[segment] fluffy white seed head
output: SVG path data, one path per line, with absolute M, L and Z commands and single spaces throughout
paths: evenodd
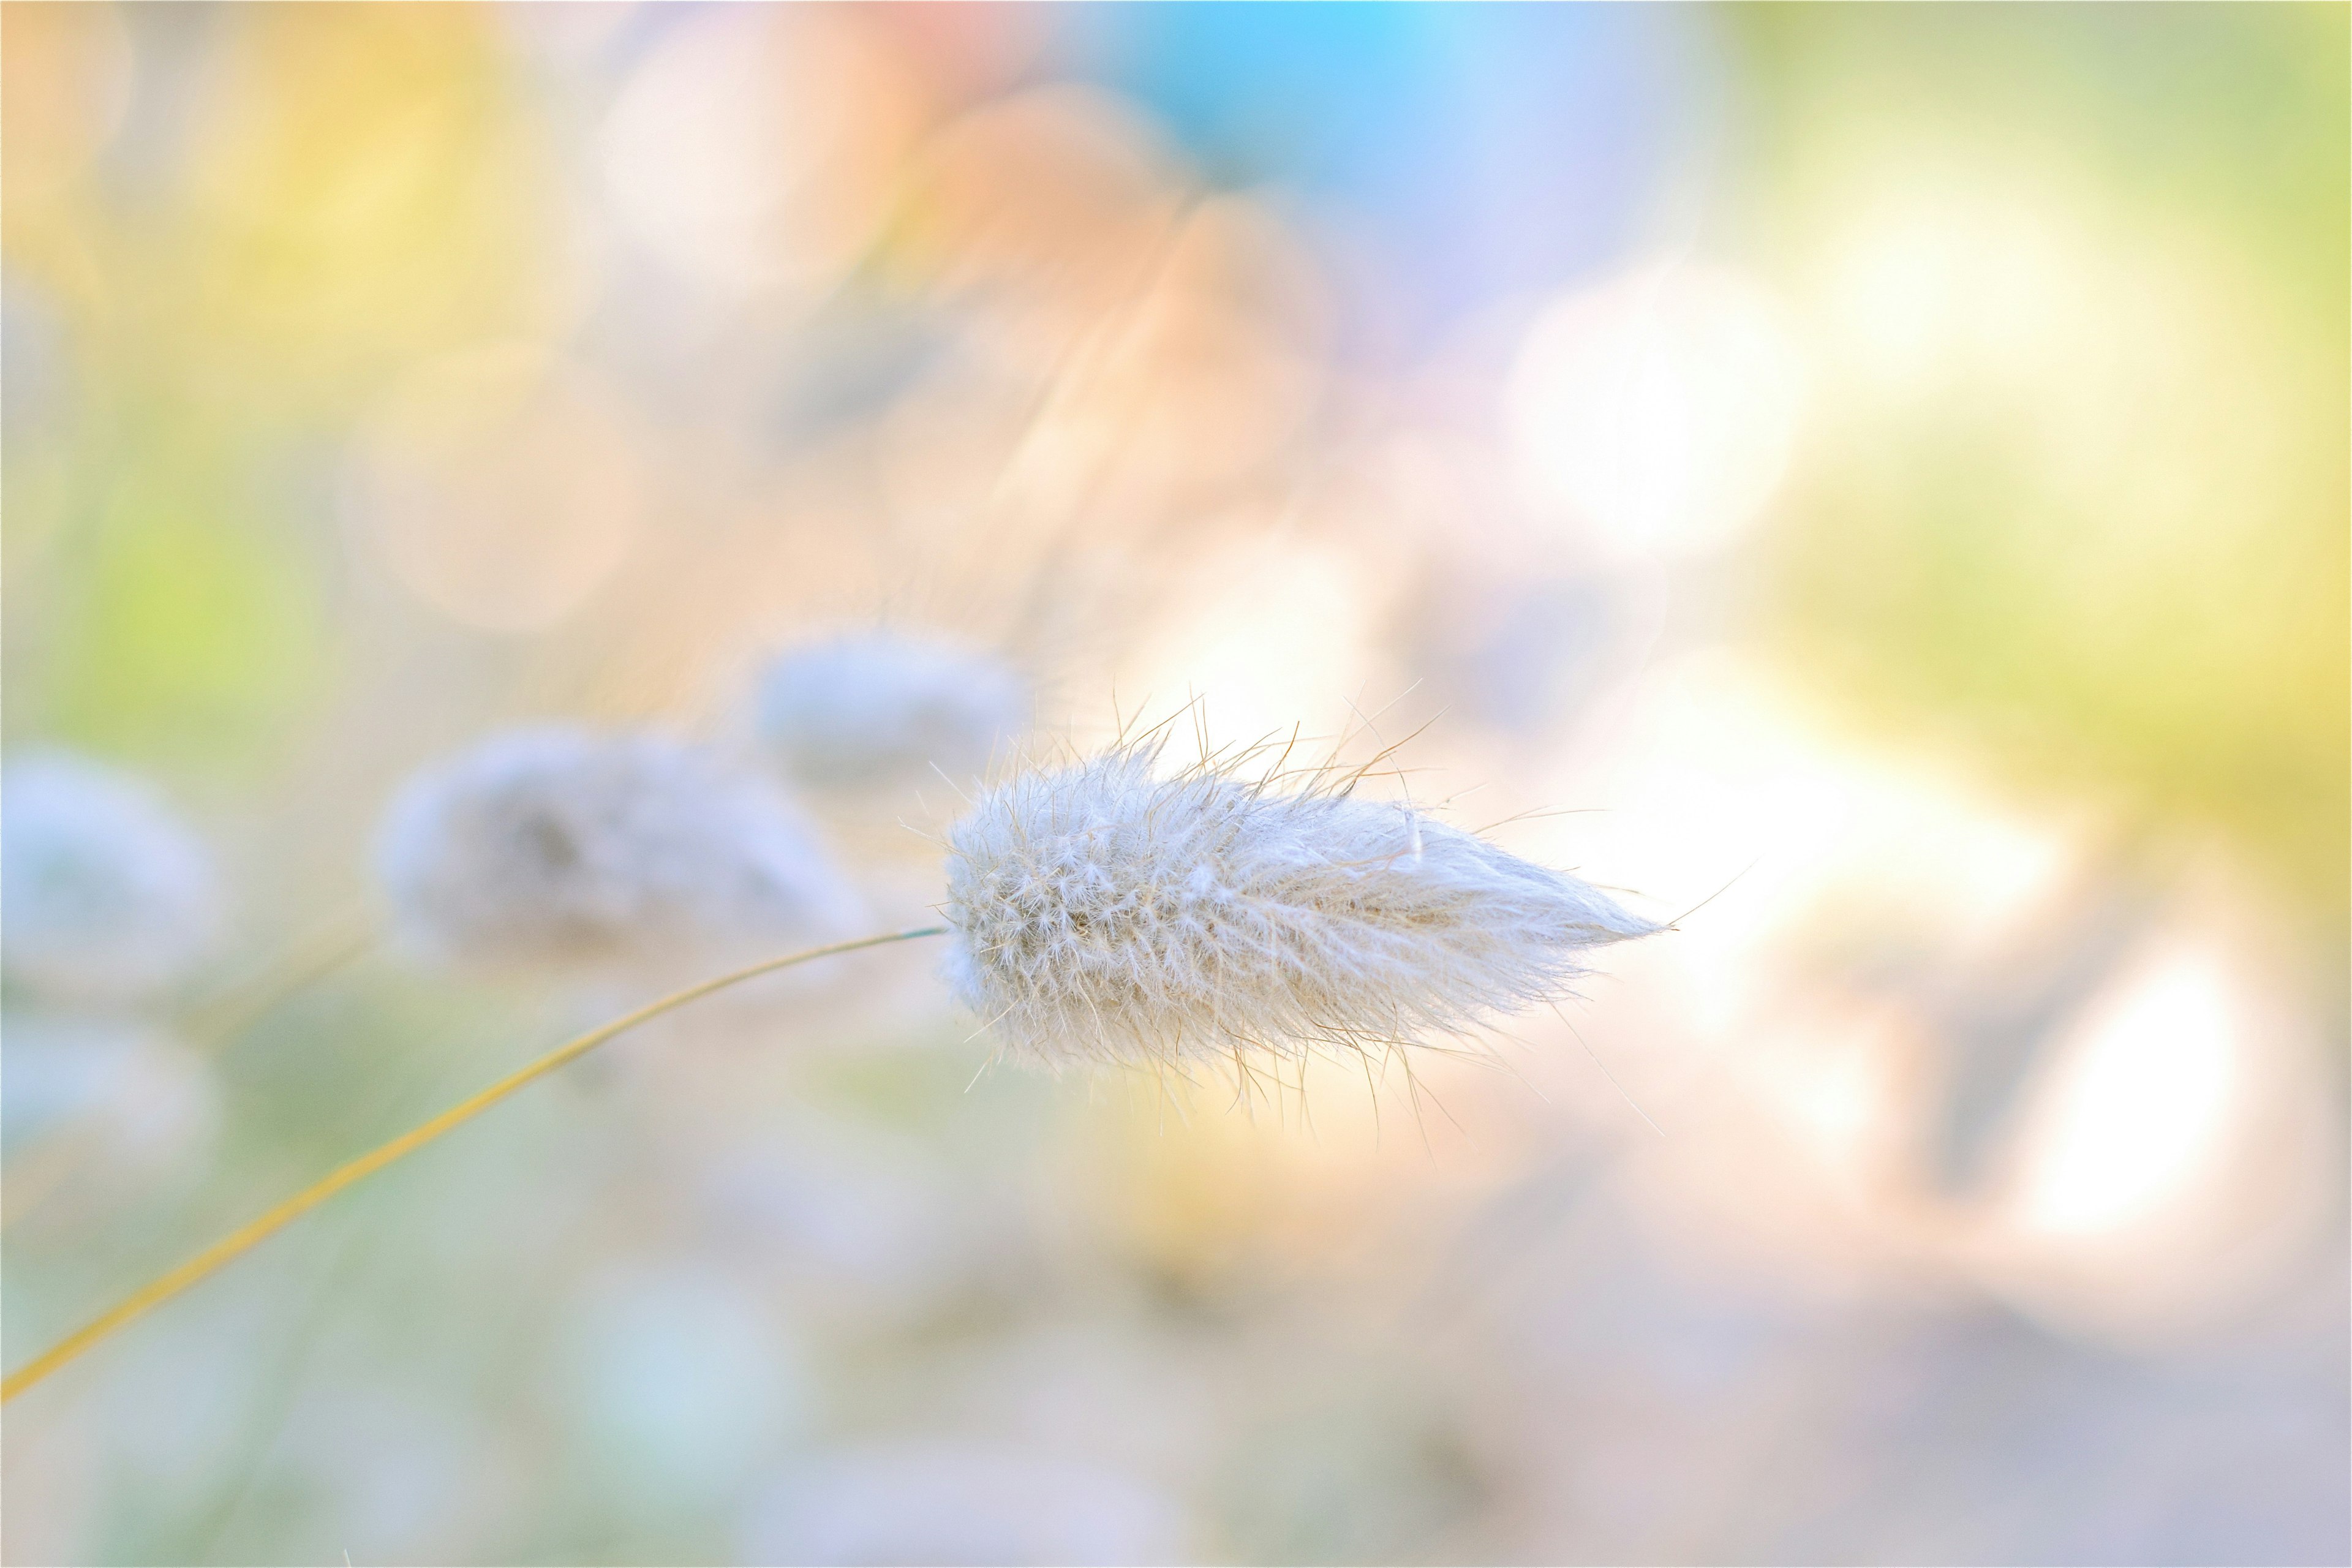
M 377 867 L 401 935 L 431 956 L 488 964 L 583 966 L 634 960 L 665 961 L 757 944 L 782 949 L 854 934 L 860 906 L 809 825 L 772 784 L 729 769 L 702 751 L 647 733 L 607 735 L 555 725 L 518 731 L 487 742 L 414 778 L 390 807 L 377 844 Z
M 948 918 L 956 931 L 949 974 L 962 1000 L 998 1027 L 1012 1054 L 1049 1067 L 1089 1060 L 1156 1064 L 1370 1047 L 1465 1033 L 1497 1015 L 1564 994 L 1588 949 L 1658 930 L 1578 879 L 1534 865 L 1401 804 L 1354 798 L 1330 779 L 1286 789 L 1202 767 L 1167 778 L 1155 775 L 1156 748 L 1127 748 L 1055 771 L 1022 772 L 992 788 L 950 835 Z
M 45 752 L 10 762 L 0 776 L 0 921 L 5 921 L 5 962 L 8 980 L 48 1002 L 62 1004 L 118 1004 L 139 1000 L 181 979 L 215 942 L 222 925 L 223 902 L 215 869 L 205 848 L 152 787 L 119 771 L 62 752 Z
M 782 653 L 767 665 L 758 687 L 755 718 L 759 739 L 792 776 L 805 784 L 835 788 L 934 778 L 934 766 L 958 779 L 978 775 L 1000 744 L 1023 733 L 1030 721 L 1033 697 L 1027 680 L 992 655 L 943 642 L 879 632 L 845 637 Z

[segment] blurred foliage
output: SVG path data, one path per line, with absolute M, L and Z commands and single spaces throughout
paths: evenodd
M 39 668 L 50 678 L 37 711 L 50 731 L 104 751 L 215 758 L 237 755 L 330 683 L 320 582 L 306 541 L 289 535 L 281 515 L 219 444 L 182 425 L 130 452 L 105 481 L 93 485 L 88 511 L 69 519 L 54 545 L 55 640 Z
M 1962 365 L 1916 395 L 1865 409 L 1820 444 L 1781 510 L 1781 620 L 1786 636 L 1895 728 L 1940 733 L 2032 782 L 2114 794 L 2162 818 L 2221 825 L 2340 923 L 2347 910 L 2347 13 L 2329 7 L 1872 10 L 1805 6 L 1743 9 L 1728 17 L 1751 60 L 1764 170 L 1758 222 L 1793 268 L 1824 203 L 1851 201 L 1918 148 L 1924 183 L 1945 147 L 2047 181 L 2064 220 L 2120 237 L 2099 247 L 2021 374 Z M 2062 404 L 2073 398 L 2102 405 L 2092 484 L 2069 472 Z
M 555 170 L 494 13 L 484 8 L 391 5 L 347 16 L 321 7 L 10 7 L 0 13 L 12 87 L 5 113 L 10 158 L 5 238 L 12 275 L 63 300 L 101 390 L 160 389 L 192 405 L 316 427 L 340 420 L 391 371 L 429 348 L 545 322 L 563 306 Z M 143 75 L 202 70 L 206 91 L 142 92 L 125 119 L 119 102 Z M 52 93 L 13 91 L 19 78 L 50 80 L 76 72 L 95 79 L 66 105 Z M 108 161 L 94 175 L 82 167 L 104 142 Z
M 353 413 L 423 352 L 541 322 L 562 306 L 551 168 L 494 14 L 476 8 L 392 5 L 344 16 L 319 8 L 9 6 L 0 13 L 7 75 L 5 240 L 12 300 L 9 375 L 37 384 L 12 426 L 7 483 L 11 732 L 38 731 L 121 754 L 219 761 L 267 748 L 332 679 L 320 548 L 332 539 L 310 446 L 341 435 Z M 202 63 L 205 92 L 156 90 L 153 79 Z

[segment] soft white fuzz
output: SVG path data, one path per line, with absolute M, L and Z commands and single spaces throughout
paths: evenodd
M 62 752 L 45 752 L 10 762 L 0 776 L 0 908 L 5 908 L 5 971 L 10 981 L 50 1003 L 119 1004 L 138 1000 L 184 976 L 215 940 L 221 924 L 223 899 L 208 852 L 152 787 L 119 771 Z
M 727 769 L 705 752 L 648 733 L 602 735 L 562 726 L 520 730 L 487 742 L 413 780 L 392 805 L 379 840 L 376 863 L 402 935 L 432 956 L 493 964 L 586 964 L 733 950 L 751 941 L 782 950 L 850 934 L 860 919 L 857 901 L 805 821 L 771 784 Z
M 842 788 L 934 776 L 934 766 L 959 780 L 978 775 L 1000 743 L 1021 735 L 1030 721 L 1032 696 L 1021 674 L 991 655 L 950 644 L 880 632 L 838 638 L 781 653 L 765 668 L 757 693 L 756 721 L 760 739 L 791 774 L 803 784 Z
M 1460 1036 L 1496 1015 L 1564 994 L 1586 950 L 1658 930 L 1578 879 L 1536 866 L 1401 804 L 1356 799 L 1326 774 L 1290 790 L 1202 767 L 1168 778 L 1155 776 L 1156 748 L 1127 748 L 1055 771 L 1023 772 L 991 789 L 950 835 L 948 918 L 957 933 L 949 971 L 961 999 L 999 1028 L 1011 1054 L 1050 1067 L 1088 1060 L 1174 1065 L 1202 1058 L 1293 1057 L 1318 1047 L 1380 1049 L 1433 1036 Z

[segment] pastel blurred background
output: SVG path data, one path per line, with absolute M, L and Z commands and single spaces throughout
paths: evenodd
M 146 779 L 216 860 L 226 910 L 202 963 L 134 1008 L 10 988 L 1 1054 L 6 1365 L 280 1195 L 611 1010 L 600 988 L 455 978 L 379 944 L 369 843 L 399 780 L 503 726 L 551 717 L 732 743 L 763 657 L 847 627 L 955 639 L 1021 671 L 1043 735 L 1096 743 L 1138 711 L 1223 743 L 1291 729 L 1402 741 L 1413 797 L 1683 925 L 1606 959 L 1580 1006 L 1514 1019 L 1487 1061 L 1430 1058 L 1412 1087 L 1333 1067 L 1284 1096 L 995 1070 L 919 946 L 856 956 L 772 1008 L 713 1008 L 569 1072 L 358 1191 L 9 1406 L 0 1489 L 9 1562 L 2344 1562 L 2352 1546 L 2347 1295 L 2347 18 L 2343 7 L 7 5 L 4 21 L 5 723 L 11 759 L 63 749 Z M 924 918 L 952 793 L 934 784 L 806 795 L 878 924 Z

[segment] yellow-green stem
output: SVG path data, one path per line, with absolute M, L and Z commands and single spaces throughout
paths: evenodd
M 836 943 L 771 959 L 681 990 L 570 1040 L 436 1117 L 341 1167 L 171 1271 L 149 1283 L 0 1382 L 0 1404 L 14 1398 L 137 1318 L 197 1283 L 328 1199 L 453 1130 L 522 1088 L 638 1025 L 718 991 L 785 967 L 856 950 L 944 933 L 947 927 L 932 926 Z

